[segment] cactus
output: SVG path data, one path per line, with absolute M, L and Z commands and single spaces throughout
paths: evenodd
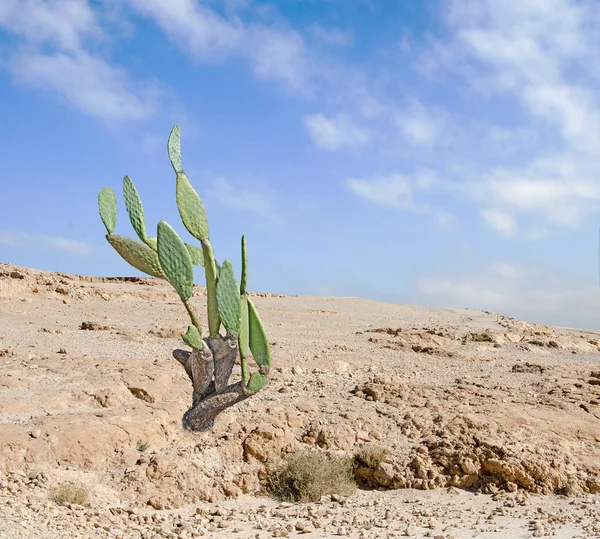
M 192 407 L 183 416 L 183 427 L 197 432 L 210 429 L 219 413 L 258 392 L 267 385 L 271 356 L 266 332 L 254 305 L 247 294 L 247 266 L 246 239 L 242 236 L 242 269 L 239 286 L 230 260 L 217 264 L 209 237 L 208 220 L 204 204 L 183 171 L 180 144 L 180 128 L 176 125 L 171 131 L 167 145 L 168 155 L 176 176 L 176 200 L 180 216 L 186 230 L 200 242 L 200 247 L 186 243 L 165 220 L 158 223 L 156 237 L 148 237 L 144 210 L 140 196 L 131 178 L 124 176 L 123 193 L 127 212 L 133 228 L 141 242 L 114 233 L 117 217 L 116 195 L 110 187 L 101 188 L 98 198 L 100 216 L 107 231 L 106 238 L 123 259 L 137 269 L 151 276 L 167 280 L 175 290 L 185 307 L 192 322 L 181 339 L 193 350 L 175 349 L 172 356 L 182 364 L 192 383 Z M 199 316 L 191 302 L 193 291 L 193 265 L 203 266 L 206 280 L 208 337 L 203 338 Z M 241 381 L 228 383 L 239 353 L 241 368 Z M 251 356 L 260 369 L 250 374 L 248 360 Z M 221 335 L 221 326 L 225 329 L 225 335 Z
M 148 244 L 148 238 L 146 228 L 145 216 L 141 199 L 133 182 L 129 176 L 125 176 L 123 180 L 123 194 L 128 215 L 129 215 L 132 226 L 141 241 Z
M 117 213 L 117 204 L 115 192 L 110 188 L 106 187 L 100 191 L 98 198 L 98 202 L 100 215 L 109 235 L 112 233 L 116 225 Z
M 200 331 L 195 325 L 189 325 L 187 332 L 183 336 L 184 342 L 193 349 L 200 350 L 203 348 L 204 344 Z
M 173 228 L 164 221 L 160 221 L 158 225 L 158 242 L 157 240 L 159 262 L 168 280 L 175 289 L 183 302 L 185 303 L 191 298 L 193 291 L 193 282 L 194 276 L 191 257 L 186 248 L 184 243 Z
M 226 330 L 239 335 L 240 328 L 241 306 L 240 291 L 231 262 L 227 260 L 223 264 L 218 279 L 216 289 L 217 304 L 221 320 Z
M 107 239 L 113 247 L 122 257 L 126 261 L 137 269 L 154 277 L 163 278 L 165 277 L 160 264 L 157 253 L 150 248 L 143 244 L 127 237 L 121 236 L 117 234 L 107 234 Z

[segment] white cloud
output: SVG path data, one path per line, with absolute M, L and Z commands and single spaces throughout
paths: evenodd
M 302 36 L 293 30 L 285 28 L 276 28 L 256 25 L 247 31 L 247 40 L 242 51 L 248 58 L 253 71 L 257 77 L 265 79 L 272 79 L 280 82 L 291 91 L 309 94 L 312 90 L 312 80 L 314 73 L 307 46 Z
M 528 228 L 525 232 L 524 237 L 527 240 L 532 241 L 549 236 L 551 232 L 546 228 L 541 227 L 537 226 L 533 226 Z
M 166 2 L 162 0 L 127 0 L 141 14 L 152 18 L 157 24 L 172 40 L 195 56 L 207 60 L 221 59 L 225 55 L 238 48 L 245 38 L 245 28 L 238 19 L 228 20 L 206 5 L 193 0 L 170 0 Z
M 347 186 L 352 192 L 368 201 L 381 206 L 394 207 L 414 211 L 416 207 L 413 197 L 414 193 L 414 187 L 410 180 L 405 176 L 397 174 L 383 178 L 367 180 L 361 179 L 347 179 Z
M 493 286 L 487 281 L 483 282 L 474 275 L 467 279 L 456 278 L 452 279 L 439 277 L 433 278 L 418 278 L 416 285 L 417 291 L 428 299 L 435 299 L 437 307 L 449 307 L 460 308 L 467 307 L 494 311 L 506 309 L 504 292 Z
M 600 111 L 591 90 L 562 83 L 554 84 L 537 84 L 527 86 L 523 91 L 522 100 L 532 114 L 545 119 L 549 124 L 556 123 L 561 130 L 564 140 L 581 150 L 596 150 L 600 145 Z
M 254 74 L 259 78 L 278 81 L 291 91 L 301 93 L 311 93 L 312 83 L 317 71 L 315 58 L 311 57 L 311 53 L 302 35 L 293 29 L 279 23 L 267 24 L 257 22 L 249 23 L 242 21 L 236 14 L 236 9 L 229 8 L 226 15 L 222 15 L 207 3 L 202 3 L 195 0 L 175 0 L 167 2 L 160 0 L 128 0 L 129 4 L 142 15 L 152 18 L 168 37 L 182 49 L 196 59 L 210 62 L 221 61 L 233 55 L 243 57 L 247 59 Z
M 99 36 L 100 32 L 96 22 L 94 13 L 87 1 L 75 0 L 3 0 L 0 4 L 0 25 L 12 32 L 21 36 L 31 43 L 40 43 L 49 42 L 64 50 L 77 51 L 81 46 L 82 36 L 89 35 Z
M 540 142 L 540 136 L 536 130 L 532 127 L 526 126 L 516 126 L 512 128 L 508 128 L 492 126 L 487 126 L 485 137 L 485 142 L 489 143 L 496 150 L 505 154 L 521 151 L 531 151 L 532 147 Z
M 408 141 L 416 145 L 429 145 L 435 142 L 438 138 L 444 126 L 444 119 L 439 111 L 430 110 L 417 100 L 413 100 L 411 104 L 404 110 L 398 111 L 394 116 L 394 122 Z
M 447 230 L 456 230 L 458 227 L 458 220 L 457 216 L 448 212 L 442 210 L 436 209 L 433 211 L 436 220 L 440 228 Z
M 13 57 L 10 62 L 10 69 L 17 82 L 45 89 L 49 88 L 53 90 L 72 106 L 91 116 L 108 121 L 116 121 L 130 119 L 137 120 L 145 118 L 155 112 L 154 97 L 151 92 L 129 88 L 130 84 L 124 70 L 81 51 L 74 54 L 55 53 L 50 55 L 38 53 L 22 53 Z
M 600 111 L 594 95 L 599 81 L 593 82 L 595 73 L 586 66 L 597 58 L 599 50 L 594 28 L 600 23 L 600 17 L 595 2 L 566 0 L 527 0 L 512 2 L 452 0 L 449 4 L 448 21 L 456 29 L 455 40 L 451 46 L 455 54 L 479 63 L 481 68 L 470 80 L 474 86 L 487 80 L 500 92 L 508 92 L 517 97 L 528 113 L 559 127 L 566 142 L 579 148 L 596 149 L 600 140 Z
M 40 239 L 42 243 L 46 243 L 48 248 L 54 250 L 58 250 L 72 255 L 83 256 L 89 254 L 91 251 L 90 246 L 85 243 L 61 237 L 53 236 L 41 236 Z
M 20 37 L 20 45 L 9 56 L 6 65 L 13 78 L 19 83 L 53 91 L 72 106 L 91 116 L 107 121 L 145 118 L 153 113 L 156 92 L 141 89 L 130 81 L 124 69 L 113 65 L 100 57 L 87 51 L 84 42 L 86 38 L 104 39 L 95 12 L 87 0 L 7 0 L 0 5 L 0 26 Z
M 484 177 L 479 186 L 481 200 L 494 203 L 496 210 L 505 210 L 542 217 L 549 223 L 562 226 L 577 226 L 585 216 L 600 210 L 600 161 L 584 156 L 578 156 L 565 154 L 539 159 L 527 167 L 519 169 L 496 168 L 492 170 Z
M 486 269 L 490 274 L 509 280 L 514 280 L 522 277 L 525 269 L 518 264 L 500 261 L 492 264 L 488 265 Z
M 481 210 L 481 215 L 486 222 L 491 228 L 504 235 L 511 236 L 515 234 L 517 228 L 514 216 L 510 214 L 496 210 L 490 210 Z
M 447 211 L 432 207 L 428 204 L 419 203 L 415 199 L 418 192 L 434 191 L 442 188 L 442 183 L 435 173 L 429 170 L 421 170 L 412 175 L 393 174 L 388 176 L 368 179 L 359 179 L 351 178 L 346 181 L 347 188 L 356 195 L 373 204 L 385 207 L 402 209 L 409 212 L 430 214 L 434 216 L 439 226 L 446 229 L 455 228 L 456 217 Z
M 353 42 L 353 32 L 350 30 L 343 30 L 339 28 L 327 28 L 320 25 L 313 25 L 309 27 L 309 31 L 312 37 L 323 44 L 342 47 L 351 45 Z
M 573 275 L 559 275 L 545 268 L 514 263 L 498 262 L 473 269 L 473 273 L 451 277 L 445 276 L 426 277 L 417 279 L 416 287 L 423 300 L 440 307 L 455 308 L 467 307 L 497 312 L 527 321 L 572 327 L 591 328 L 597 327 L 600 308 L 600 294 L 598 284 Z
M 304 124 L 315 144 L 321 148 L 330 151 L 338 150 L 345 147 L 352 148 L 357 148 L 366 144 L 370 141 L 371 136 L 368 130 L 357 125 L 346 116 L 340 115 L 332 117 L 328 117 L 321 113 L 309 115 L 304 117 Z
M 268 196 L 259 192 L 237 187 L 227 180 L 222 178 L 218 178 L 213 181 L 214 192 L 214 196 L 222 203 L 237 210 L 247 211 L 266 219 L 278 221 L 281 219 L 275 214 Z
M 469 153 L 452 155 L 453 167 L 462 163 L 466 171 L 454 192 L 481 205 L 480 214 L 488 225 L 503 235 L 516 235 L 518 217 L 528 217 L 532 225 L 522 233 L 530 239 L 549 234 L 546 226 L 577 227 L 586 216 L 600 211 L 600 161 L 597 156 L 600 143 L 600 70 L 593 68 L 600 53 L 600 38 L 595 29 L 600 23 L 600 13 L 595 2 L 586 0 L 521 0 L 517 2 L 498 2 L 494 0 L 450 0 L 445 5 L 445 19 L 453 35 L 446 43 L 433 39 L 425 58 L 426 70 L 440 82 L 449 83 L 442 75 L 451 73 L 453 85 L 459 76 L 471 92 L 465 96 L 481 105 L 481 99 L 494 98 L 508 112 L 511 101 L 522 110 L 521 124 L 514 125 L 516 115 L 511 111 L 506 115 L 513 125 L 506 127 L 505 118 L 491 110 L 487 130 L 483 130 L 467 115 L 462 123 L 465 140 L 471 140 Z M 428 129 L 415 128 L 413 139 L 428 140 Z
M 26 249 L 34 251 L 43 250 L 47 250 L 60 251 L 71 255 L 80 256 L 88 255 L 91 251 L 90 246 L 86 243 L 58 236 L 40 235 L 36 235 L 18 230 L 9 230 L 5 231 L 0 231 L 0 245 Z

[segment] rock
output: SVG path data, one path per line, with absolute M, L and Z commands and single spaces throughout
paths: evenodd
M 389 487 L 392 483 L 394 479 L 395 473 L 394 468 L 392 464 L 385 462 L 381 462 L 376 469 L 373 474 L 373 479 L 380 485 L 385 487 Z
M 297 521 L 294 526 L 295 530 L 296 530 L 302 533 L 308 533 L 313 532 L 314 528 L 310 522 L 302 521 Z
M 128 387 L 129 390 L 133 396 L 139 399 L 149 403 L 153 403 L 155 402 L 154 397 L 151 396 L 146 390 L 142 388 L 132 387 Z
M 344 424 L 340 424 L 336 425 L 326 425 L 321 427 L 316 437 L 316 443 L 327 449 L 333 449 L 348 450 L 352 448 L 356 442 L 357 438 L 356 432 L 350 425 Z
M 340 360 L 336 360 L 333 364 L 333 372 L 336 374 L 346 374 L 351 371 L 349 370 L 351 369 L 350 364 L 344 361 Z
M 298 444 L 294 434 L 286 426 L 264 422 L 250 432 L 243 443 L 244 449 L 247 456 L 250 456 L 261 462 L 265 462 L 269 459 L 280 458 L 297 448 Z
M 101 325 L 101 324 L 95 322 L 89 321 L 85 321 L 80 324 L 80 330 L 97 331 L 107 330 L 111 329 L 110 327 Z
M 413 536 L 417 535 L 417 528 L 413 525 L 411 524 L 407 526 L 404 531 L 405 535 L 409 536 Z

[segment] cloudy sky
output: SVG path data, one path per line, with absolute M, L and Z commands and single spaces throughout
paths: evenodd
M 181 124 L 184 169 L 206 203 L 217 259 L 230 258 L 239 269 L 239 237 L 248 236 L 250 289 L 299 294 L 351 296 L 422 305 L 486 309 L 536 322 L 599 329 L 600 293 L 598 282 L 598 232 L 600 213 L 600 2 L 596 0 L 164 0 L 1 0 L 0 5 L 0 260 L 36 268 L 92 275 L 137 275 L 107 244 L 97 209 L 97 192 L 105 185 L 116 189 L 121 205 L 116 232 L 134 236 L 120 196 L 123 175 L 130 174 L 143 198 L 150 230 L 163 218 L 188 238 L 176 211 L 173 173 L 166 154 L 166 140 L 173 124 Z

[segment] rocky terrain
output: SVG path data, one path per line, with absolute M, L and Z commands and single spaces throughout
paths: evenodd
M 347 298 L 282 296 L 264 293 L 252 295 L 271 339 L 273 362 L 271 382 L 262 392 L 220 415 L 212 432 L 190 433 L 181 429 L 181 417 L 191 402 L 191 383 L 171 351 L 184 346 L 180 338 L 188 323 L 185 311 L 169 284 L 155 279 L 79 277 L 0 264 L 0 537 L 180 537 L 293 537 L 309 533 L 314 537 L 390 538 L 407 536 L 439 538 L 600 537 L 600 333 L 540 326 L 483 311 L 436 309 Z M 375 462 L 359 461 L 355 475 L 361 489 L 347 498 L 332 496 L 310 504 L 283 503 L 266 495 L 263 479 L 286 455 L 303 447 L 351 455 L 374 449 L 382 456 Z M 196 286 L 194 301 L 201 312 L 205 304 L 204 289 Z M 81 493 L 80 504 L 74 494 L 61 494 L 66 487 Z

